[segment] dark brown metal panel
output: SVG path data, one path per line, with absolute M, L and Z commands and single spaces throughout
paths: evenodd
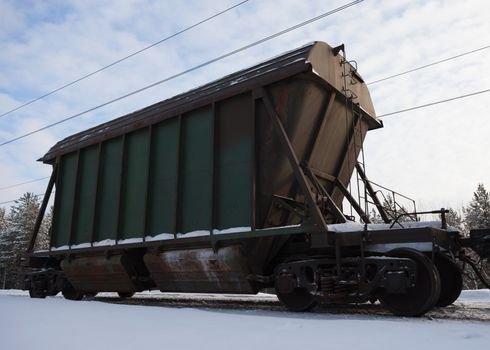
M 216 252 L 211 249 L 190 249 L 170 251 L 159 254 L 149 253 L 144 256 L 145 264 L 150 272 L 151 277 L 161 291 L 170 292 L 193 292 L 197 291 L 204 292 L 239 293 L 254 293 L 258 291 L 249 278 L 250 271 L 247 267 L 247 261 L 239 245 L 221 248 Z
M 302 169 L 301 168 L 297 157 L 295 151 L 290 143 L 286 132 L 282 124 L 279 116 L 275 111 L 270 99 L 265 89 L 261 89 L 259 93 L 269 115 L 274 128 L 287 156 L 295 174 L 296 179 L 298 182 L 308 205 L 313 221 L 321 231 L 322 229 L 327 234 L 327 225 L 323 216 L 319 209 Z
M 131 275 L 128 270 L 130 270 L 130 263 L 125 255 L 115 255 L 110 257 L 100 256 L 102 257 L 79 257 L 75 259 L 64 259 L 61 263 L 61 267 L 66 277 L 76 290 L 86 292 L 135 292 L 139 290 L 134 283 Z
M 310 167 L 315 171 L 319 171 L 337 178 L 339 165 L 344 161 L 346 145 L 346 140 L 348 139 L 351 128 L 351 120 L 346 119 L 345 106 L 336 93 L 336 98 L 330 100 L 328 110 L 328 115 L 325 115 L 325 121 L 318 133 L 317 141 L 314 146 L 309 162 Z M 333 187 L 326 184 L 327 189 L 331 191 Z M 340 204 L 336 202 L 337 206 Z
M 322 142 L 324 140 L 319 139 L 319 134 L 320 136 L 322 130 L 327 127 L 327 121 L 332 109 L 333 103 L 336 97 L 336 92 L 332 91 L 329 97 L 324 98 L 323 106 L 321 108 L 319 117 L 317 122 L 313 130 L 313 134 L 310 138 L 308 146 L 307 146 L 304 158 L 305 159 L 305 163 L 309 164 L 309 162 L 311 155 L 314 150 L 316 145 Z

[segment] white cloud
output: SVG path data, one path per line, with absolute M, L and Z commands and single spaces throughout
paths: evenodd
M 490 9 L 487 1 L 380 1 L 368 1 L 230 58 L 44 132 L 0 148 L 0 187 L 49 174 L 49 167 L 35 162 L 50 146 L 63 137 L 169 97 L 313 40 L 323 40 L 333 45 L 346 43 L 348 58 L 357 60 L 361 75 L 369 81 L 486 45 L 490 31 Z M 96 69 L 238 2 L 234 1 L 93 1 L 74 1 L 70 4 L 33 2 L 33 6 L 18 6 L 13 2 L 0 2 L 2 54 L 0 58 L 0 113 Z M 385 118 L 385 129 L 370 132 L 366 141 L 367 171 L 373 180 L 388 185 L 421 201 L 424 206 L 458 206 L 469 199 L 478 181 L 490 186 L 490 163 L 485 158 L 485 150 L 490 150 L 489 94 Z M 242 6 L 199 27 L 80 83 L 0 119 L 0 141 L 4 140 L 79 112 L 266 36 L 345 3 L 341 1 L 252 0 Z M 490 49 L 475 54 L 371 86 L 371 92 L 376 111 L 380 114 L 490 87 Z M 18 197 L 25 189 L 43 193 L 44 184 L 38 183 L 0 192 L 0 202 Z

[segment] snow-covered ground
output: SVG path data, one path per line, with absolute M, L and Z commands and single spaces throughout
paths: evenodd
M 173 349 L 248 349 L 302 349 L 306 348 L 329 349 L 438 349 L 488 349 L 490 345 L 490 322 L 477 322 L 352 315 L 337 315 L 245 310 L 201 309 L 108 304 L 98 301 L 67 301 L 60 297 L 41 299 L 30 299 L 24 291 L 0 291 L 0 350 L 47 349 L 105 349 L 150 349 L 154 347 Z M 458 302 L 462 304 L 481 303 L 490 303 L 490 291 L 464 291 Z M 145 293 L 140 295 L 151 297 L 159 293 Z M 274 296 L 263 295 L 258 298 L 270 299 Z

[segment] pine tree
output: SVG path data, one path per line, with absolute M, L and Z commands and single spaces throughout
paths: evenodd
M 0 251 L 3 258 L 4 264 L 7 269 L 7 288 L 21 288 L 21 279 L 22 273 L 20 263 L 22 259 L 26 255 L 29 242 L 38 212 L 40 204 L 38 198 L 32 193 L 25 193 L 22 197 L 15 201 L 14 205 L 10 209 L 9 213 L 6 218 L 7 229 L 2 236 L 0 244 Z
M 384 221 L 381 216 L 376 209 L 372 208 L 370 212 L 369 213 L 369 218 L 371 223 L 376 224 L 383 224 L 384 222 Z
M 5 208 L 1 207 L 0 208 L 0 236 L 5 232 L 7 224 L 6 223 L 6 213 Z
M 490 195 L 486 190 L 483 184 L 478 184 L 477 190 L 474 192 L 472 201 L 464 208 L 465 222 L 465 227 L 468 232 L 472 229 L 486 228 L 490 228 Z
M 455 210 L 451 208 L 449 208 L 449 213 L 446 213 L 445 216 L 447 224 L 447 225 L 455 228 L 464 233 L 465 232 L 464 227 L 464 222 L 462 216 Z
M 6 239 L 7 225 L 6 216 L 6 212 L 4 208 L 0 208 L 0 288 L 4 288 L 4 278 L 6 277 L 7 269 L 7 261 L 8 261 L 6 257 L 4 257 L 5 253 Z
M 43 219 L 41 226 L 40 226 L 36 241 L 35 243 L 34 250 L 45 250 L 49 249 L 49 239 L 50 239 L 49 235 L 51 227 L 53 212 L 53 207 L 51 207 L 49 212 L 46 212 Z

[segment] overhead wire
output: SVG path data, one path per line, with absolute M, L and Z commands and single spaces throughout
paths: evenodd
M 371 85 L 384 81 L 397 77 L 411 73 L 422 69 L 426 68 L 458 58 L 477 52 L 490 48 L 490 45 L 487 45 L 476 49 L 461 53 L 460 54 L 443 59 L 408 70 L 382 78 L 366 83 L 366 85 Z
M 0 202 L 0 206 L 1 205 L 12 203 L 17 201 L 20 199 L 14 199 L 16 200 L 11 200 L 3 202 Z M 33 196 L 36 197 L 36 198 L 42 196 L 46 195 L 43 193 L 41 194 L 37 194 Z
M 21 183 L 14 184 L 3 187 L 0 188 L 0 191 L 8 189 L 13 188 L 24 185 L 37 182 L 48 179 L 50 177 L 48 176 L 46 177 L 40 178 L 26 181 Z
M 124 61 L 160 44 L 171 39 L 192 29 L 213 19 L 238 7 L 249 1 L 250 0 L 245 0 L 236 4 L 210 16 L 170 35 L 141 49 L 138 50 L 111 63 L 104 66 L 90 73 L 84 75 L 59 87 L 44 94 L 38 97 L 28 101 L 12 109 L 0 114 L 0 118 L 10 114 L 16 111 L 42 99 L 73 85 L 92 76 L 118 64 Z
M 11 139 L 0 143 L 0 147 L 11 143 L 37 133 L 91 112 L 119 101 L 171 80 L 189 73 L 231 56 L 278 37 L 302 27 L 351 7 L 360 3 L 365 0 L 356 0 L 341 6 L 317 16 L 280 31 L 261 39 L 221 55 L 175 74 L 143 87 L 93 107 L 60 120 Z
M 405 109 L 400 110 L 387 113 L 378 116 L 376 117 L 381 118 L 392 115 L 406 112 L 423 108 L 452 101 L 469 97 L 481 94 L 490 92 L 490 89 L 485 89 L 487 90 L 483 90 L 471 93 L 449 98 L 442 100 L 432 102 L 425 104 L 407 108 Z

